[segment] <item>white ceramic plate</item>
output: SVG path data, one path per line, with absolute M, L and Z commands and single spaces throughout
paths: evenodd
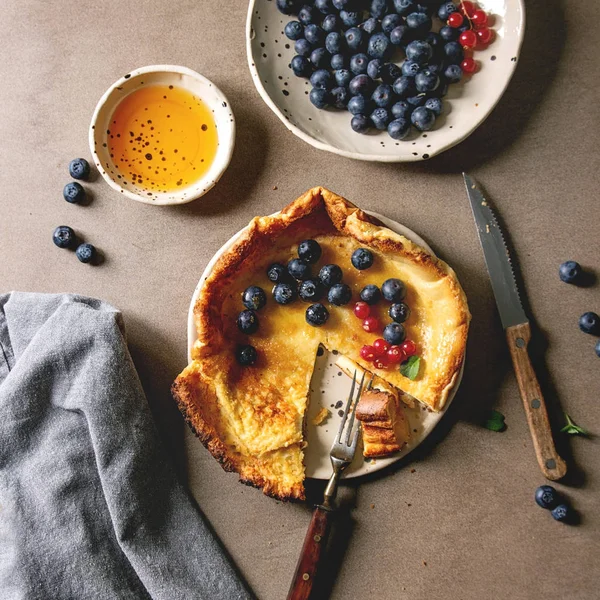
M 280 14 L 273 0 L 250 0 L 247 22 L 247 54 L 250 70 L 256 87 L 263 99 L 289 130 L 302 139 L 317 148 L 355 159 L 385 162 L 406 162 L 427 159 L 459 143 L 471 134 L 488 116 L 503 94 L 515 70 L 525 30 L 525 11 L 523 0 L 479 0 L 479 5 L 493 17 L 496 37 L 487 49 L 476 52 L 474 56 L 482 66 L 475 75 L 449 87 L 449 93 L 444 98 L 444 113 L 439 117 L 433 130 L 420 134 L 414 130 L 407 140 L 395 141 L 385 132 L 363 135 L 353 132 L 350 126 L 350 112 L 338 110 L 318 110 L 310 102 L 307 96 L 311 86 L 306 79 L 295 77 L 288 65 L 295 53 L 292 42 L 283 35 L 284 24 L 295 18 Z
M 336 355 L 326 350 L 322 355 L 317 357 L 313 376 L 311 381 L 308 413 L 307 417 L 307 440 L 308 444 L 305 454 L 306 476 L 318 479 L 328 479 L 331 474 L 329 452 L 341 420 L 335 405 L 341 400 L 345 403 L 350 390 L 351 380 L 335 366 Z M 390 457 L 365 461 L 361 452 L 357 452 L 354 462 L 345 473 L 345 477 L 355 477 L 379 470 L 405 456 L 420 444 L 431 432 L 440 420 L 453 399 L 462 378 L 462 370 L 443 410 L 438 413 L 430 412 L 420 405 L 412 409 L 407 408 L 406 412 L 411 430 L 411 439 L 402 451 Z M 191 361 L 191 351 L 197 338 L 193 312 L 194 306 L 203 286 L 205 280 L 211 272 L 220 256 L 229 249 L 247 228 L 243 228 L 225 243 L 211 259 L 201 277 L 192 297 L 188 314 L 188 360 Z M 380 220 L 392 230 L 403 235 L 433 253 L 431 249 L 421 237 L 406 227 L 377 213 L 366 211 Z M 312 419 L 323 406 L 332 412 L 327 422 L 319 426 L 312 425 Z

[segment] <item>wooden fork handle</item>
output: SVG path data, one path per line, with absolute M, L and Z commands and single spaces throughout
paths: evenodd
M 528 322 L 507 328 L 506 333 L 507 340 L 522 399 L 537 458 L 540 467 L 546 478 L 553 480 L 558 480 L 566 474 L 567 468 L 565 461 L 558 455 L 554 443 L 545 403 L 541 390 L 528 353 L 528 345 L 531 338 L 531 330 Z
M 317 506 L 314 511 L 304 542 L 293 579 L 286 600 L 306 600 L 310 597 L 329 533 L 329 527 L 332 510 Z

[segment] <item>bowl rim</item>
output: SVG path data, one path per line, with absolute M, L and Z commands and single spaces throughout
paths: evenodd
M 490 107 L 488 112 L 462 134 L 432 151 L 430 149 L 427 160 L 421 156 L 393 156 L 377 154 L 366 154 L 340 149 L 330 144 L 317 140 L 289 121 L 289 120 L 277 106 L 264 87 L 254 60 L 252 50 L 252 18 L 257 0 L 250 0 L 248 8 L 246 23 L 246 52 L 248 64 L 255 87 L 264 101 L 284 124 L 287 129 L 306 142 L 314 147 L 348 158 L 365 161 L 390 163 L 413 162 L 428 160 L 462 142 L 474 132 L 489 116 L 497 105 L 504 94 L 514 74 L 518 61 L 511 63 L 509 75 L 504 84 L 501 91 Z M 519 32 L 516 49 L 516 56 L 520 54 L 525 32 L 525 7 L 524 0 L 515 0 L 518 4 L 520 9 Z
M 103 178 L 111 188 L 129 198 L 146 204 L 162 206 L 171 205 L 186 204 L 203 196 L 217 183 L 230 164 L 235 146 L 236 128 L 235 118 L 229 100 L 216 84 L 201 74 L 187 67 L 168 64 L 160 64 L 141 67 L 133 69 L 109 86 L 99 100 L 94 110 L 88 132 L 88 139 L 93 161 Z M 98 155 L 95 148 L 96 126 L 99 114 L 114 90 L 133 78 L 144 74 L 174 73 L 188 76 L 210 86 L 214 91 L 219 101 L 224 102 L 230 109 L 229 135 L 218 140 L 226 145 L 225 153 L 221 161 L 218 171 L 206 181 L 203 185 L 199 185 L 211 171 L 197 181 L 198 192 L 191 195 L 183 196 L 183 191 L 171 192 L 163 198 L 161 193 L 154 201 L 121 186 L 108 174 L 99 162 Z M 220 119 L 215 115 L 216 124 Z

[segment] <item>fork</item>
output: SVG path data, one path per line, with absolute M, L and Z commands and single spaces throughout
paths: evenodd
M 357 381 L 357 372 L 354 371 L 351 388 L 339 429 L 330 451 L 330 456 L 333 472 L 325 489 L 323 503 L 316 506 L 304 542 L 287 598 L 287 600 L 307 600 L 311 594 L 323 551 L 328 539 L 330 519 L 335 509 L 334 502 L 337 490 L 338 481 L 342 473 L 351 463 L 354 458 L 360 433 L 360 422 L 352 435 L 356 408 L 361 395 L 366 373 L 364 371 L 360 381 L 355 401 L 354 394 Z M 373 381 L 373 376 L 367 387 L 370 388 Z

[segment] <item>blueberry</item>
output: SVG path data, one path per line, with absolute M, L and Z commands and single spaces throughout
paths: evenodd
M 75 179 L 81 180 L 85 180 L 89 177 L 90 171 L 90 166 L 88 162 L 83 158 L 76 158 L 70 162 L 69 167 L 69 172 L 71 176 Z
M 421 94 L 417 94 L 414 96 L 410 96 L 406 98 L 406 102 L 412 106 L 414 111 L 414 108 L 423 106 L 427 98 L 426 94 L 424 93 L 419 93 Z
M 287 265 L 288 272 L 294 279 L 302 281 L 311 278 L 311 268 L 308 262 L 300 258 L 296 258 L 289 261 Z
M 383 337 L 388 343 L 392 345 L 396 345 L 400 344 L 405 340 L 406 334 L 403 326 L 399 323 L 394 322 L 388 324 L 384 329 L 383 333 Z
M 439 49 L 444 46 L 444 41 L 441 37 L 439 33 L 434 32 L 430 32 L 425 36 L 425 41 L 432 47 L 434 56 Z
M 354 132 L 363 134 L 368 132 L 372 124 L 370 118 L 364 114 L 355 114 L 351 120 L 351 127 Z
M 349 101 L 347 107 L 350 113 L 354 115 L 362 114 L 366 114 L 370 111 L 371 107 L 370 103 L 365 96 L 358 95 L 352 97 Z
M 367 95 L 371 92 L 373 85 L 373 81 L 365 74 L 359 74 L 352 79 L 349 84 L 349 90 L 352 95 Z
M 383 18 L 390 10 L 389 0 L 371 0 L 370 5 L 370 12 L 371 16 L 375 18 L 374 20 Z
M 416 4 L 416 0 L 394 0 L 394 6 L 397 13 L 401 15 L 405 16 L 412 12 L 415 8 Z
M 372 266 L 374 261 L 374 257 L 371 251 L 365 248 L 357 248 L 353 253 L 351 257 L 351 262 L 354 267 L 359 270 L 364 270 L 368 269 Z
M 445 26 L 440 29 L 439 34 L 442 39 L 446 42 L 455 41 L 459 38 L 459 34 L 457 30 L 458 29 L 447 26 Z
M 443 22 L 447 22 L 448 18 L 451 13 L 456 12 L 457 8 L 453 2 L 445 2 L 439 7 L 438 12 L 438 18 Z
M 559 276 L 561 280 L 566 283 L 576 283 L 580 279 L 581 275 L 581 267 L 577 262 L 573 261 L 566 261 L 560 265 L 559 272 Z
M 393 100 L 393 92 L 391 86 L 386 84 L 382 84 L 377 86 L 372 95 L 372 99 L 374 103 L 377 107 L 387 108 L 392 104 Z
M 320 69 L 327 69 L 330 65 L 330 59 L 331 55 L 329 53 L 324 47 L 320 47 L 313 50 L 310 55 L 310 61 L 315 68 Z
M 68 226 L 58 226 L 53 233 L 53 240 L 54 244 L 60 248 L 67 248 L 72 247 L 74 243 L 76 238 L 74 230 Z
M 389 310 L 389 314 L 390 318 L 397 323 L 403 323 L 409 318 L 410 314 L 410 309 L 408 305 L 402 302 L 392 304 Z
M 78 246 L 75 253 L 80 262 L 85 263 L 90 263 L 94 259 L 96 252 L 95 247 L 91 244 L 87 243 L 83 243 Z
M 259 325 L 259 321 L 256 313 L 252 310 L 245 310 L 240 312 L 237 319 L 237 325 L 239 330 L 243 333 L 249 335 L 255 333 L 258 329 Z
M 239 345 L 236 350 L 236 358 L 239 364 L 243 366 L 251 366 L 256 362 L 257 358 L 257 353 L 255 348 L 251 345 Z
M 541 507 L 545 509 L 552 509 L 557 506 L 559 501 L 559 497 L 558 493 L 554 487 L 547 485 L 542 485 L 536 489 L 535 494 L 535 500 L 537 504 Z
M 368 63 L 367 68 L 367 74 L 371 79 L 375 80 L 381 78 L 381 71 L 383 64 L 381 60 L 377 59 L 373 59 Z
M 440 75 L 440 85 L 436 91 L 435 92 L 435 96 L 439 98 L 441 98 L 447 94 L 449 88 L 449 84 L 444 75 Z
M 425 14 L 429 16 L 433 15 L 435 11 L 434 7 L 430 4 L 427 3 L 431 1 L 429 0 L 425 0 L 425 2 L 418 3 L 416 6 L 416 12 L 424 13 Z
M 319 279 L 325 286 L 329 288 L 336 284 L 341 283 L 343 275 L 341 268 L 337 265 L 333 264 L 329 264 L 322 267 L 319 273 Z
M 406 58 L 411 61 L 421 64 L 427 63 L 433 57 L 433 49 L 431 45 L 424 41 L 420 40 L 416 40 L 409 43 L 406 48 Z
M 328 51 L 332 54 L 337 54 L 343 51 L 345 45 L 344 42 L 345 41 L 344 36 L 337 32 L 328 33 L 325 39 L 325 46 Z
M 387 130 L 389 135 L 392 139 L 399 140 L 405 139 L 408 135 L 410 131 L 411 127 L 411 123 L 409 118 L 396 118 L 389 123 Z
M 459 64 L 463 60 L 464 56 L 464 52 L 462 47 L 459 42 L 452 41 L 446 43 L 443 50 L 447 60 L 447 63 L 455 64 Z
M 384 83 L 389 84 L 393 84 L 395 80 L 399 78 L 402 74 L 402 69 L 394 63 L 387 63 L 382 66 L 381 72 L 381 78 Z
M 328 296 L 328 301 L 332 304 L 339 306 L 345 305 L 349 303 L 351 299 L 352 295 L 351 289 L 348 285 L 341 283 L 337 283 L 329 289 Z
M 347 105 L 350 95 L 348 89 L 345 87 L 339 86 L 331 89 L 330 95 L 333 106 L 339 109 L 345 109 Z
M 410 38 L 412 34 L 410 29 L 404 25 L 399 25 L 392 30 L 389 34 L 390 41 L 393 45 L 398 46 L 405 44 Z
M 338 16 L 334 14 L 328 14 L 323 20 L 321 26 L 324 31 L 327 33 L 340 30 L 341 22 Z
M 63 197 L 67 202 L 72 203 L 79 203 L 85 201 L 86 195 L 84 188 L 79 183 L 75 182 L 71 182 L 66 184 L 63 190 Z
M 295 286 L 291 284 L 287 283 L 278 283 L 273 287 L 272 294 L 275 301 L 279 304 L 286 305 L 294 301 L 297 296 L 297 292 Z
M 356 27 L 352 27 L 345 32 L 346 43 L 349 50 L 354 51 L 354 52 L 359 51 L 363 48 L 365 41 L 365 36 L 364 32 L 360 29 Z
M 296 76 L 301 77 L 308 77 L 312 70 L 311 65 L 309 61 L 305 56 L 297 55 L 292 58 L 291 62 L 291 66 L 292 70 Z
M 426 34 L 430 30 L 432 26 L 432 22 L 430 17 L 426 14 L 419 12 L 414 12 L 409 14 L 406 18 L 406 25 L 411 29 L 415 30 L 415 32 L 422 34 Z
M 572 510 L 567 504 L 562 504 L 555 507 L 551 512 L 553 518 L 558 521 L 567 522 L 572 518 Z
M 352 5 L 356 4 L 356 0 L 332 0 L 332 2 L 335 8 L 339 11 L 344 10 L 347 8 L 352 8 L 353 6 Z
M 401 70 L 403 76 L 408 77 L 415 77 L 418 72 L 419 72 L 420 68 L 419 64 L 412 61 L 405 60 L 402 65 Z
M 250 286 L 242 293 L 242 302 L 245 307 L 250 310 L 258 310 L 265 306 L 266 302 L 266 295 L 263 289 L 257 286 Z
M 412 105 L 402 99 L 401 101 L 397 102 L 391 107 L 391 111 L 392 115 L 395 119 L 409 119 L 413 109 Z
M 418 92 L 431 92 L 435 90 L 440 84 L 440 80 L 438 76 L 427 69 L 418 73 L 415 77 L 415 84 Z
M 437 116 L 441 114 L 443 107 L 442 100 L 436 97 L 427 99 L 424 105 L 426 108 L 430 110 Z
M 325 289 L 322 283 L 317 279 L 309 279 L 301 283 L 298 290 L 298 294 L 301 299 L 306 302 L 315 302 L 320 300 L 325 295 Z
M 396 13 L 391 13 L 382 18 L 381 24 L 383 32 L 388 33 L 388 34 L 395 28 L 403 24 L 404 21 L 400 15 Z
M 348 63 L 346 55 L 340 53 L 332 56 L 330 62 L 330 67 L 336 71 L 342 69 L 346 68 Z
M 306 322 L 311 325 L 316 327 L 324 325 L 327 321 L 329 317 L 329 313 L 327 309 L 324 305 L 320 303 L 310 305 L 306 310 L 305 317 Z
M 295 41 L 303 37 L 304 29 L 303 25 L 298 21 L 289 21 L 285 26 L 284 31 L 285 35 L 291 40 Z
M 430 110 L 422 106 L 419 106 L 412 112 L 411 117 L 411 121 L 415 127 L 421 131 L 429 131 L 433 126 L 435 122 L 435 114 Z
M 287 269 L 283 264 L 279 263 L 274 263 L 269 266 L 267 273 L 267 278 L 274 283 L 279 283 L 290 282 L 293 280 L 289 273 Z
M 314 5 L 317 10 L 326 15 L 332 12 L 333 8 L 334 8 L 331 0 L 315 0 Z
M 276 5 L 279 11 L 284 14 L 288 15 L 292 14 L 297 10 L 298 0 L 276 0 Z
M 360 25 L 365 32 L 370 35 L 377 32 L 380 28 L 380 24 L 378 19 L 372 17 L 364 21 L 361 25 Z
M 306 57 L 310 55 L 312 51 L 312 46 L 306 39 L 302 38 L 295 42 L 294 47 L 296 53 L 301 56 Z
M 460 81 L 462 77 L 462 70 L 460 66 L 455 64 L 451 64 L 445 69 L 444 74 L 445 79 L 450 83 L 456 83 Z
M 467 23 L 458 28 L 457 30 L 459 34 L 470 29 L 472 29 L 471 28 L 470 24 Z
M 579 326 L 582 332 L 594 335 L 600 335 L 600 316 L 592 311 L 584 313 L 579 320 Z
M 322 252 L 321 247 L 317 241 L 313 239 L 308 239 L 301 242 L 298 247 L 298 254 L 299 258 L 310 264 L 313 264 L 317 262 L 321 256 Z
M 595 347 L 595 351 L 598 357 L 600 357 L 600 340 L 598 340 Z
M 327 90 L 332 87 L 333 83 L 331 75 L 329 71 L 325 69 L 319 69 L 314 71 L 310 77 L 310 81 L 314 88 L 323 90 Z
M 404 298 L 406 294 L 406 287 L 404 283 L 400 280 L 396 278 L 390 278 L 385 281 L 381 287 L 382 294 L 385 299 L 391 302 L 397 303 L 401 302 Z
M 350 60 L 350 70 L 357 75 L 363 75 L 367 73 L 368 64 L 370 60 L 368 56 L 364 53 L 360 53 L 352 56 Z
M 386 130 L 391 119 L 388 111 L 384 108 L 376 108 L 371 114 L 371 120 L 374 126 L 379 130 Z
M 347 87 L 354 76 L 352 72 L 345 68 L 336 70 L 335 75 L 335 80 L 338 86 L 342 86 Z
M 373 284 L 368 284 L 361 290 L 360 295 L 361 300 L 365 302 L 369 305 L 375 305 L 380 301 L 381 297 L 381 292 L 377 286 Z
M 330 98 L 329 92 L 326 90 L 317 88 L 313 88 L 309 94 L 309 98 L 311 102 L 316 108 L 321 109 L 327 108 L 329 104 Z
M 405 98 L 416 93 L 415 81 L 413 77 L 408 77 L 403 75 L 394 81 L 393 88 L 394 92 L 401 98 Z
M 345 26 L 350 28 L 355 27 L 359 25 L 361 21 L 361 13 L 359 12 L 342 10 L 340 13 L 340 18 Z
M 308 5 L 304 5 L 298 13 L 298 18 L 301 23 L 306 26 L 313 23 L 316 19 L 315 11 L 313 7 Z
M 322 28 L 315 24 L 311 23 L 305 27 L 304 35 L 307 41 L 314 46 L 320 45 L 324 41 L 325 33 Z
M 374 33 L 368 41 L 367 52 L 370 57 L 383 60 L 388 58 L 393 48 L 388 37 L 385 33 Z

